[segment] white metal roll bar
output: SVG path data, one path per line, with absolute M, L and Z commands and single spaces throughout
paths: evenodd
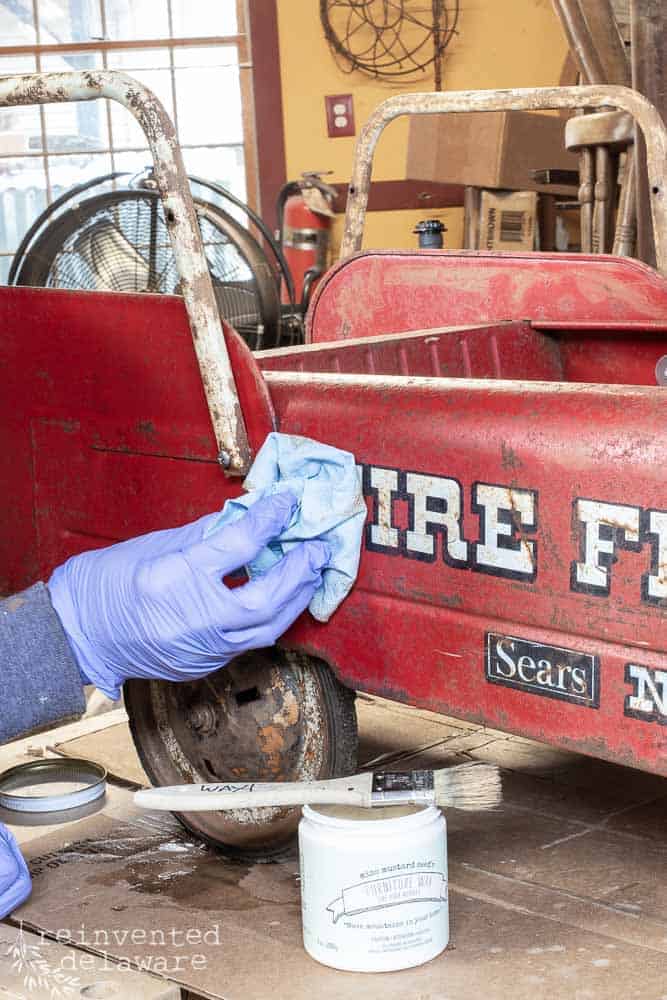
M 505 110 L 533 110 L 614 107 L 629 113 L 641 129 L 646 143 L 650 198 L 658 270 L 667 277 L 667 128 L 656 108 L 639 93 L 626 87 L 596 85 L 588 86 L 404 94 L 385 99 L 363 126 L 356 145 L 353 171 L 348 193 L 344 233 L 340 251 L 341 259 L 360 250 L 362 241 L 375 148 L 382 132 L 389 123 L 402 115 L 500 111 Z
M 110 71 L 85 71 L 0 77 L 0 106 L 59 103 L 107 98 L 123 105 L 132 113 L 144 132 L 153 158 L 156 184 L 163 203 L 165 219 L 170 236 L 208 407 L 219 451 L 219 462 L 229 474 L 244 475 L 250 463 L 250 452 L 246 430 L 189 186 L 174 126 L 163 106 L 153 93 L 127 74 Z

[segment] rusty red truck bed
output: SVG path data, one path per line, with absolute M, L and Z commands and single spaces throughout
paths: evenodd
M 319 343 L 258 354 L 281 431 L 313 437 L 354 452 L 363 471 L 369 518 L 359 580 L 353 593 L 326 627 L 304 616 L 284 641 L 323 658 L 346 685 L 666 774 L 667 631 L 667 505 L 664 483 L 667 394 L 655 381 L 655 365 L 667 352 L 667 283 L 641 264 L 611 259 L 532 259 L 531 268 L 540 284 L 549 269 L 564 291 L 571 272 L 574 303 L 577 277 L 586 267 L 616 294 L 586 302 L 556 322 L 527 318 L 462 326 L 442 307 L 440 328 L 339 341 L 319 324 L 329 296 L 340 295 L 345 273 L 373 272 L 380 255 L 368 254 L 346 263 L 330 275 L 315 298 L 313 331 Z M 41 577 L 72 552 L 199 516 L 239 491 L 239 482 L 222 477 L 182 303 L 179 299 L 7 288 L 0 290 L 3 367 L 3 484 L 2 588 L 8 592 Z M 478 286 L 486 265 L 497 293 L 498 264 L 513 283 L 511 259 L 405 253 L 404 281 L 413 282 L 421 264 L 437 287 L 461 287 L 469 270 Z M 623 307 L 630 317 L 625 325 L 614 318 Z M 513 261 L 527 287 L 524 261 Z M 565 651 L 553 670 L 553 650 Z M 414 319 L 427 323 L 416 304 Z
M 667 357 L 667 280 L 639 262 L 602 256 L 396 251 L 359 253 L 342 260 L 321 282 L 310 310 L 307 345 L 251 355 L 232 332 L 226 334 L 251 451 L 272 424 L 281 431 L 315 438 L 354 452 L 363 474 L 368 518 L 358 583 L 326 626 L 304 614 L 281 643 L 325 662 L 342 684 L 667 776 L 667 394 L 655 379 Z M 4 288 L 0 290 L 1 479 L 0 589 L 8 593 L 46 576 L 55 565 L 74 552 L 198 517 L 240 491 L 240 480 L 224 477 L 184 304 L 180 298 Z

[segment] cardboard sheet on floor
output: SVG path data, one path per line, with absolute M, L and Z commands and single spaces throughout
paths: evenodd
M 110 1000 L 130 997 L 134 1000 L 182 1000 L 179 986 L 147 973 L 118 968 L 101 956 L 85 954 L 21 927 L 12 927 L 4 922 L 0 927 L 0 993 L 8 1000 L 21 1000 L 40 997 L 50 1000 L 67 1000 L 77 996 Z
M 242 865 L 225 862 L 216 852 L 192 840 L 168 813 L 142 813 L 133 807 L 130 789 L 112 788 L 102 813 L 49 832 L 15 829 L 34 874 L 33 897 L 15 914 L 26 926 L 73 943 L 78 954 L 105 956 L 119 969 L 140 968 L 168 978 L 202 996 L 232 1000 L 260 1000 L 288 996 L 293 1000 L 357 1000 L 396 1000 L 414 996 L 427 1000 L 534 1000 L 534 996 L 584 996 L 589 1000 L 607 1000 L 611 996 L 661 997 L 665 992 L 665 956 L 667 952 L 667 894 L 663 888 L 667 840 L 664 779 L 546 747 L 523 739 L 364 696 L 358 700 L 362 762 L 378 757 L 390 767 L 442 766 L 464 759 L 495 760 L 504 767 L 505 806 L 490 815 L 449 813 L 451 945 L 441 957 L 418 969 L 382 975 L 341 974 L 309 960 L 301 945 L 297 857 L 280 865 Z M 134 752 L 126 724 L 72 740 L 53 740 L 62 748 L 111 763 L 113 772 L 129 778 L 126 763 Z
M 57 752 L 69 757 L 79 757 L 96 762 L 105 767 L 111 776 L 142 786 L 151 784 L 143 769 L 136 751 L 126 722 L 109 727 L 100 732 L 90 734 L 55 744 Z
M 301 948 L 297 857 L 276 866 L 225 863 L 216 852 L 188 838 L 167 814 L 137 813 L 127 790 L 127 816 L 98 814 L 77 825 L 74 839 L 67 842 L 60 830 L 24 845 L 34 878 L 34 896 L 14 915 L 30 927 L 99 955 L 107 955 L 123 968 L 141 968 L 166 977 L 202 995 L 227 1000 L 263 1000 L 270 997 L 334 1000 L 361 995 L 367 1000 L 398 1000 L 410 996 L 441 1000 L 445 997 L 532 1000 L 535 995 L 572 995 L 585 982 L 587 998 L 608 998 L 611 984 L 636 984 L 640 966 L 642 996 L 663 995 L 667 927 L 657 898 L 645 914 L 641 905 L 642 893 L 660 883 L 664 854 L 661 845 L 633 844 L 611 832 L 597 838 L 580 823 L 509 806 L 489 817 L 450 814 L 450 837 L 452 945 L 443 956 L 418 969 L 383 975 L 342 974 L 313 962 Z M 626 871 L 634 886 L 626 901 L 618 882 L 629 847 L 633 858 Z M 562 844 L 546 852 L 543 847 L 560 839 Z

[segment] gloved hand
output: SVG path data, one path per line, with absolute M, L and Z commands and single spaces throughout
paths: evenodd
M 51 598 L 86 682 L 93 683 L 110 698 L 117 699 L 124 680 L 134 677 L 192 680 L 217 669 L 245 650 L 271 646 L 309 604 L 330 556 L 328 545 L 318 540 L 306 541 L 293 550 L 264 575 L 232 590 L 223 585 L 222 577 L 251 562 L 263 548 L 286 528 L 298 506 L 295 496 L 283 491 L 258 502 L 238 521 L 203 537 L 219 515 L 211 514 L 181 528 L 159 531 L 71 558 L 55 570 L 48 584 Z
M 0 920 L 8 915 L 29 896 L 31 889 L 31 880 L 26 863 L 21 854 L 13 834 L 0 822 Z

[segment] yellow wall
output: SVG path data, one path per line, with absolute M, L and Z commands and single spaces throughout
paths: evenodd
M 432 76 L 425 74 L 422 82 L 399 87 L 371 79 L 357 72 L 349 74 L 340 71 L 325 39 L 320 22 L 318 0 L 277 0 L 282 81 L 287 175 L 291 180 L 307 169 L 331 169 L 334 182 L 347 182 L 351 172 L 354 138 L 327 138 L 324 95 L 352 92 L 357 130 L 379 102 L 397 92 L 432 90 Z M 458 32 L 447 50 L 443 65 L 443 85 L 445 89 L 476 89 L 549 85 L 558 84 L 568 48 L 550 0 L 462 0 Z M 462 209 L 414 211 L 368 213 L 364 245 L 376 247 L 404 247 L 417 246 L 411 231 L 420 218 L 439 217 L 447 224 L 446 247 L 462 246 Z M 407 142 L 407 118 L 392 122 L 378 144 L 373 177 L 379 180 L 404 179 Z M 341 220 L 335 226 L 335 239 L 340 235 Z

